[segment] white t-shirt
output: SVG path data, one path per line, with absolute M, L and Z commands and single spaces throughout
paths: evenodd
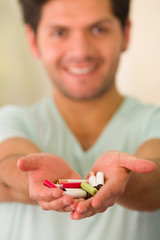
M 152 106 L 146 106 L 131 98 L 126 98 L 105 128 L 95 144 L 89 150 L 84 152 L 78 141 L 67 125 L 67 124 L 60 114 L 55 104 L 51 98 L 45 98 L 31 106 L 6 106 L 0 109 L 0 142 L 12 137 L 20 137 L 29 139 L 40 148 L 42 152 L 54 153 L 61 157 L 68 162 L 71 167 L 80 174 L 82 178 L 89 172 L 98 157 L 108 150 L 117 150 L 134 154 L 137 149 L 144 141 L 154 138 L 160 138 L 160 108 Z M 41 207 L 12 202 L 14 203 L 0 203 L 0 240 L 84 240 L 160 240 L 160 211 L 156 211 L 151 213 L 134 211 L 126 209 L 117 204 L 110 208 L 102 214 L 98 214 L 92 217 L 78 221 L 71 220 L 68 213 L 59 213 L 51 211 L 45 211 L 40 208 Z

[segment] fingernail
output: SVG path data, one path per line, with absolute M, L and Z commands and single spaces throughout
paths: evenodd
M 71 205 L 71 208 L 74 212 L 76 209 L 75 205 Z
M 53 192 L 52 196 L 56 198 L 58 198 L 62 196 L 62 193 L 58 191 L 54 191 L 56 192 Z
M 80 207 L 77 208 L 77 212 L 82 213 L 86 212 L 87 211 L 87 207 L 78 206 Z
M 69 205 L 73 202 L 72 201 L 68 199 L 65 199 L 64 197 L 63 201 L 64 205 L 68 206 Z
M 101 202 L 96 201 L 92 201 L 92 207 L 95 208 L 99 208 L 101 206 Z
M 85 216 L 86 215 L 82 214 L 80 219 L 78 220 L 82 220 Z

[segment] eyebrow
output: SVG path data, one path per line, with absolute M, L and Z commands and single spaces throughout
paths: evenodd
M 98 21 L 94 22 L 96 23 L 91 24 L 91 26 L 102 24 L 106 24 L 105 23 L 109 24 L 113 24 L 114 21 L 112 19 L 108 18 L 103 18 L 105 19 L 102 19 Z
M 96 21 L 93 23 L 88 24 L 87 28 L 88 26 L 89 28 L 92 27 L 102 24 L 106 24 L 104 23 L 109 24 L 111 24 L 112 25 L 114 21 L 110 18 L 106 18 Z M 46 27 L 54 29 L 63 28 L 67 28 L 68 26 L 64 24 L 66 23 L 56 23 L 54 24 L 49 25 Z

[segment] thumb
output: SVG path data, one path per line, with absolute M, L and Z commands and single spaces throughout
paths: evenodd
M 154 163 L 151 161 L 138 158 L 133 156 L 129 154 L 120 153 L 119 158 L 120 156 L 120 162 L 121 166 L 122 166 L 132 171 L 139 173 L 150 173 L 154 171 L 156 167 Z
M 35 170 L 39 168 L 39 159 L 40 161 L 39 157 L 36 156 L 36 154 L 32 154 L 34 155 L 30 155 L 20 158 L 17 163 L 17 166 L 20 170 L 25 171 L 30 171 Z

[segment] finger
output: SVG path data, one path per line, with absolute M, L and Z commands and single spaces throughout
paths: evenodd
M 81 198 L 79 199 L 74 199 L 74 203 L 71 205 L 72 211 L 75 211 L 79 203 L 84 201 L 86 200 Z
M 49 153 L 37 153 L 35 154 L 31 154 L 23 157 L 19 159 L 17 163 L 17 167 L 24 171 L 30 171 L 38 169 L 41 165 L 41 163 L 45 161 L 45 165 L 47 166 L 46 158 L 47 159 L 48 159 L 52 158 L 52 160 L 54 155 Z
M 119 159 L 121 166 L 122 166 L 132 171 L 139 173 L 149 173 L 154 171 L 155 169 L 155 164 L 151 161 L 138 158 L 133 156 L 129 154 L 123 153 L 120 152 L 119 155 Z
M 51 210 L 65 212 L 65 208 L 73 203 L 73 198 L 70 196 L 65 196 L 61 197 L 57 199 L 55 199 L 49 202 L 41 201 L 39 201 L 39 203 L 42 209 L 45 210 Z
M 75 211 L 74 206 L 73 208 L 73 204 L 70 205 L 66 207 L 61 211 L 65 212 L 71 212 Z
M 83 214 L 75 211 L 76 212 L 72 212 L 70 215 L 70 218 L 73 220 L 79 220 L 83 219 Z
M 76 205 L 79 203 L 77 202 L 84 201 L 84 199 L 74 199 L 74 200 L 73 204 L 69 205 L 62 210 L 61 213 L 62 211 L 65 212 L 71 212 L 75 211 L 76 207 Z
M 81 218 L 82 219 L 90 217 L 96 214 L 98 214 L 103 212 L 107 210 L 107 207 L 103 206 L 105 207 L 102 207 L 96 210 L 95 209 L 91 209 L 91 210 L 84 213 L 82 213 Z M 76 212 L 74 217 L 78 217 L 76 215 Z
M 84 201 L 80 202 L 79 202 L 76 208 L 76 212 L 83 213 L 90 210 L 92 207 L 91 202 L 91 198 Z
M 108 201 L 112 202 L 113 201 L 117 198 L 124 192 L 126 184 L 127 184 L 128 177 L 126 176 L 129 174 L 124 174 L 117 178 L 116 176 L 111 179 L 110 179 L 106 182 L 104 186 L 101 187 L 101 188 L 96 194 L 92 199 L 91 197 L 91 206 L 94 208 L 98 208 L 106 202 Z
M 76 210 L 76 212 L 83 213 L 84 213 L 91 210 L 92 209 L 100 208 L 105 202 L 110 201 L 112 202 L 113 200 L 124 192 L 125 186 L 127 182 L 126 179 L 128 179 L 125 174 L 117 179 L 116 177 L 112 177 L 114 178 L 108 180 L 104 186 L 97 192 L 95 196 L 83 202 L 81 202 L 77 205 Z
M 58 189 L 47 189 L 44 187 L 35 187 L 37 188 L 30 189 L 30 196 L 33 200 L 40 201 L 44 201 L 48 202 L 52 200 L 57 198 L 62 197 L 63 193 L 63 191 L 62 190 L 57 188 Z
M 30 171 L 35 170 L 39 168 L 39 158 L 36 158 L 36 156 L 32 157 L 34 156 L 29 156 L 21 158 L 20 158 L 17 163 L 17 167 L 22 170 L 25 171 Z
M 90 217 L 98 213 L 100 213 L 106 210 L 106 209 L 105 207 L 102 211 L 102 209 L 98 211 L 98 210 L 93 209 L 89 211 L 82 213 L 75 211 L 70 214 L 70 218 L 73 220 L 80 220 L 85 218 Z
M 70 214 L 70 218 L 73 220 L 78 220 L 93 216 L 94 215 L 99 213 L 103 213 L 105 211 L 110 207 L 114 205 L 115 201 L 109 199 L 109 200 L 104 203 L 103 204 L 103 205 L 98 208 L 94 209 L 96 208 L 91 208 L 91 209 L 87 211 L 82 213 L 75 211 Z

